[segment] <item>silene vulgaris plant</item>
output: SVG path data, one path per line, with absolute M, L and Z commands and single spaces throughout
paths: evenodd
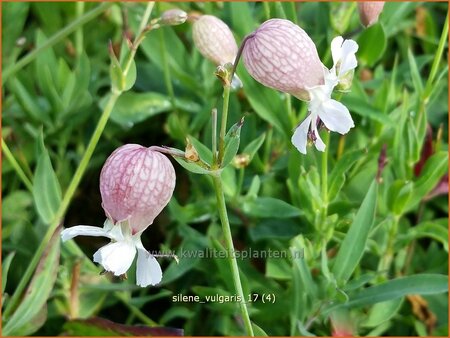
M 163 14 L 160 19 L 153 21 L 153 29 L 165 24 L 180 24 L 187 20 L 192 26 L 192 36 L 195 46 L 203 57 L 214 63 L 217 68 L 215 74 L 223 86 L 223 92 L 220 124 L 216 107 L 212 110 L 211 159 L 205 156 L 204 144 L 200 150 L 187 138 L 185 151 L 168 147 L 145 147 L 133 144 L 128 144 L 117 149 L 107 160 L 100 175 L 100 189 L 102 197 L 102 205 L 107 217 L 104 227 L 78 226 L 66 229 L 61 233 L 64 241 L 80 235 L 109 237 L 112 242 L 101 248 L 94 255 L 94 260 L 116 276 L 124 274 L 130 267 L 137 252 L 136 283 L 140 286 L 158 285 L 162 278 L 162 272 L 156 257 L 147 252 L 140 239 L 144 231 L 170 200 L 175 186 L 175 172 L 169 160 L 163 153 L 171 155 L 183 167 L 191 172 L 210 176 L 214 187 L 228 261 L 244 325 L 247 335 L 253 336 L 255 327 L 250 318 L 239 270 L 235 256 L 223 185 L 222 172 L 236 157 L 239 146 L 243 118 L 228 129 L 228 111 L 231 91 L 241 89 L 243 84 L 235 72 L 241 56 L 248 73 L 257 81 L 266 86 L 291 95 L 307 103 L 307 115 L 293 131 L 291 142 L 300 153 L 306 154 L 308 143 L 314 144 L 315 148 L 323 153 L 322 159 L 321 196 L 323 202 L 318 219 L 319 243 L 313 251 L 323 254 L 331 230 L 327 228 L 328 193 L 327 178 L 327 147 L 329 130 L 343 135 L 349 132 L 355 125 L 348 108 L 339 101 L 341 94 L 350 91 L 355 68 L 358 64 L 356 56 L 359 46 L 354 40 L 337 36 L 332 39 L 330 48 L 333 65 L 329 68 L 320 60 L 315 43 L 303 29 L 287 19 L 269 19 L 244 38 L 239 49 L 232 32 L 226 23 L 212 15 L 194 13 L 188 14 L 175 8 Z M 368 27 L 376 22 L 383 7 L 383 3 L 359 4 L 360 17 L 363 24 Z M 354 266 L 346 266 L 346 253 L 340 252 L 336 258 L 339 263 L 333 271 L 336 279 L 328 278 L 337 291 Z M 339 332 L 337 319 L 343 312 L 330 312 L 335 332 Z M 376 196 L 378 183 L 374 182 L 367 195 Z M 327 129 L 325 142 L 320 135 L 320 129 Z M 385 164 L 380 164 L 378 179 Z M 373 201 L 364 201 L 369 204 L 374 208 Z
M 436 56 L 415 62 L 412 49 L 395 56 L 392 70 L 373 56 L 365 38 L 374 46 L 404 29 L 392 26 L 392 17 L 385 18 L 385 2 L 373 1 L 310 7 L 308 3 L 243 3 L 207 4 L 155 4 L 159 14 L 152 18 L 155 2 L 147 2 L 143 11 L 135 14 L 133 6 L 122 8 L 123 39 L 109 45 L 110 65 L 104 76 L 111 82 L 107 94 L 99 84 L 101 114 L 86 146 L 76 147 L 79 164 L 61 188 L 56 174 L 66 169 L 61 163 L 52 168 L 52 160 L 65 152 L 64 146 L 53 144 L 52 157 L 44 144 L 49 138 L 41 135 L 36 173 L 27 178 L 29 167 L 22 170 L 2 138 L 2 150 L 32 195 L 41 220 L 48 226 L 37 249 L 11 297 L 3 305 L 4 336 L 37 334 L 27 326 L 39 321 L 51 293 L 58 301 L 49 313 L 68 307 L 68 334 L 102 311 L 99 306 L 82 313 L 81 299 L 104 302 L 105 291 L 130 311 L 118 334 L 129 333 L 127 324 L 140 320 L 157 331 L 129 331 L 141 335 L 158 334 L 159 325 L 169 325 L 181 317 L 193 333 L 198 329 L 192 318 L 202 318 L 201 331 L 237 335 L 266 335 L 267 331 L 295 336 L 383 334 L 409 301 L 412 313 L 401 320 L 411 321 L 421 334 L 434 331 L 433 316 L 424 317 L 440 306 L 438 301 L 420 297 L 447 292 L 448 278 L 443 274 L 413 272 L 411 261 L 431 255 L 417 240 L 431 238 L 430 251 L 437 252 L 436 241 L 448 252 L 448 233 L 434 224 L 435 210 L 427 210 L 424 203 L 447 191 L 441 179 L 449 156 L 442 151 L 442 127 L 434 135 L 427 119 L 427 110 L 436 98 L 433 89 L 449 70 L 438 71 L 447 40 L 448 21 L 438 42 L 434 37 L 424 39 L 424 50 L 437 47 Z M 106 148 L 98 176 L 103 226 L 76 219 L 67 211 L 93 158 Z M 286 258 L 267 258 L 260 265 L 249 259 L 238 263 L 236 249 L 279 247 L 292 255 Z M 7 109 L 17 109 L 23 103 L 37 117 L 20 77 L 10 84 L 8 80 L 27 58 L 5 71 L 6 88 L 21 99 L 17 107 L 5 100 Z M 310 13 L 322 8 L 337 9 L 329 28 L 314 29 L 301 11 Z M 229 298 L 233 304 L 182 303 L 183 292 Z M 104 246 L 95 248 L 92 259 L 86 259 L 77 244 L 81 237 L 106 237 Z M 210 249 L 225 251 L 225 260 L 201 260 L 181 255 L 186 251 Z M 140 124 L 142 134 L 124 133 L 116 126 L 104 132 L 110 118 L 126 129 L 124 121 L 133 115 L 126 127 L 152 117 L 152 125 Z M 156 321 L 143 310 L 152 301 L 164 303 L 171 298 L 170 308 Z M 46 288 L 40 275 L 51 257 L 60 271 L 49 271 L 58 289 Z M 114 4 L 105 3 L 83 17 L 83 5 L 76 5 L 82 25 Z M 160 227 L 168 243 L 146 242 L 168 218 L 169 226 Z M 83 30 L 76 31 L 76 57 L 83 59 Z M 399 89 L 399 71 L 406 73 L 411 68 L 411 82 Z M 52 90 L 41 90 L 62 107 L 70 95 L 65 93 L 59 102 Z M 83 82 L 72 79 L 72 85 L 92 81 L 99 74 L 88 71 Z M 26 301 L 31 293 L 33 301 L 43 299 L 38 312 Z M 166 137 L 163 146 L 152 137 L 156 129 Z M 55 193 L 53 197 L 40 200 L 39 188 Z M 38 52 L 56 39 L 46 40 L 39 36 Z M 108 148 L 97 147 L 103 134 L 107 134 Z M 428 29 L 428 16 L 416 28 L 419 41 L 419 28 Z M 59 264 L 59 241 L 63 240 L 63 263 Z M 105 20 L 118 21 L 118 12 L 112 11 Z M 171 112 L 164 122 L 153 115 Z M 179 252 L 160 253 L 155 246 Z M 430 67 L 430 74 L 425 84 L 421 78 Z M 428 129 L 426 150 L 420 147 Z M 62 60 L 58 71 L 69 73 Z M 38 284 L 47 294 L 37 297 Z M 44 129 L 62 122 L 43 123 Z M 41 98 L 37 101 L 42 106 L 51 105 Z M 427 322 L 424 329 L 415 317 Z M 136 271 L 126 283 L 128 271 Z M 223 12 L 217 16 L 212 14 L 214 8 Z M 165 258 L 173 258 L 166 269 Z M 38 133 L 31 126 L 26 133 Z M 184 25 L 169 31 L 166 27 Z M 69 36 L 70 27 L 61 36 Z M 159 92 L 165 86 L 167 95 Z M 292 254 L 302 252 L 301 258 Z

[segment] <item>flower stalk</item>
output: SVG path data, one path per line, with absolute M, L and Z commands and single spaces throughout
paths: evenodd
M 221 175 L 221 170 L 216 174 L 211 174 L 213 181 L 217 200 L 217 204 L 225 241 L 228 259 L 231 269 L 233 280 L 237 295 L 241 298 L 241 302 L 239 304 L 244 325 L 248 336 L 254 336 L 253 330 L 245 300 L 236 257 L 234 255 L 234 246 L 227 211 Z M 221 168 L 225 150 L 225 138 L 229 103 L 230 93 L 230 85 L 233 72 L 230 72 L 226 70 L 225 75 L 222 79 L 224 88 L 223 97 L 223 106 L 222 115 L 219 138 L 219 148 L 217 160 L 213 164 L 213 168 Z M 213 112 L 213 129 L 215 125 Z M 213 135 L 216 133 L 213 130 Z
M 328 148 L 330 136 L 330 133 L 326 130 L 323 140 L 326 146 L 325 150 L 321 155 L 321 178 L 322 182 L 321 187 L 322 202 L 321 225 L 322 231 L 326 223 L 327 212 L 328 206 Z
M 239 304 L 246 331 L 248 336 L 254 336 L 252 325 L 249 317 L 248 310 L 246 305 L 239 273 L 239 270 L 236 259 L 234 255 L 234 248 L 230 226 L 228 218 L 222 183 L 221 175 L 213 176 L 214 187 L 215 189 L 219 213 L 222 225 L 222 229 L 224 234 L 228 260 L 230 265 L 234 284 L 237 294 L 241 300 Z

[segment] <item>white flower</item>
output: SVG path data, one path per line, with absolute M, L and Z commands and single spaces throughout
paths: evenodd
M 100 236 L 110 238 L 111 242 L 97 251 L 94 255 L 94 261 L 102 265 L 106 271 L 110 271 L 117 276 L 124 274 L 131 266 L 137 251 L 138 255 L 136 275 L 136 284 L 143 287 L 158 284 L 162 278 L 162 271 L 154 256 L 148 253 L 142 245 L 141 236 L 144 230 L 152 224 L 154 220 L 170 200 L 175 186 L 175 171 L 169 159 L 164 155 L 160 153 L 158 147 L 151 147 L 147 148 L 136 144 L 127 144 L 115 150 L 107 159 L 100 174 L 100 189 L 102 200 L 102 206 L 107 217 L 103 228 L 82 225 L 65 229 L 61 234 L 62 240 L 66 241 L 80 235 L 91 236 Z
M 333 66 L 330 72 L 337 77 L 338 81 L 342 81 L 347 73 L 353 70 L 357 67 L 357 62 L 355 54 L 358 49 L 358 45 L 355 41 L 351 40 L 344 40 L 341 35 L 333 39 L 331 43 L 331 50 L 333 62 Z
M 130 267 L 133 261 L 137 251 L 138 256 L 137 260 L 136 279 L 136 285 L 143 287 L 158 284 L 162 278 L 162 271 L 158 261 L 142 246 L 141 237 L 142 232 L 132 235 L 128 221 L 121 222 L 114 225 L 108 220 L 106 220 L 103 228 L 92 226 L 81 225 L 68 228 L 62 231 L 61 235 L 64 242 L 77 236 L 83 236 L 106 237 L 112 240 L 110 243 L 100 248 L 93 256 L 93 260 L 103 266 L 106 271 L 110 271 L 117 276 L 124 274 Z
M 307 89 L 311 98 L 308 104 L 308 110 L 310 113 L 300 125 L 296 129 L 291 139 L 292 144 L 302 153 L 306 155 L 306 147 L 308 138 L 312 140 L 317 150 L 324 151 L 326 146 L 321 139 L 317 127 L 319 119 L 322 121 L 328 130 L 337 132 L 341 134 L 347 133 L 355 125 L 348 110 L 343 104 L 331 98 L 331 93 L 337 83 L 327 76 L 324 84 Z
M 358 49 L 357 43 L 352 40 L 344 40 L 340 35 L 332 40 L 331 47 L 333 62 L 333 66 L 330 71 L 324 67 L 324 84 L 307 88 L 310 98 L 308 102 L 308 110 L 310 113 L 300 125 L 296 129 L 291 139 L 292 143 L 301 153 L 306 154 L 306 147 L 308 139 L 312 140 L 317 150 L 324 151 L 326 147 L 320 137 L 317 126 L 320 119 L 328 130 L 337 132 L 341 134 L 345 134 L 355 126 L 348 109 L 341 103 L 331 98 L 331 94 L 336 86 L 341 83 L 347 83 L 349 74 L 356 68 L 357 62 L 355 54 Z

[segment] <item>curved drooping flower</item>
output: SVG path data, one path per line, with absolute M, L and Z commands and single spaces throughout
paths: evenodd
M 309 98 L 307 87 L 313 87 L 324 83 L 324 72 L 323 65 L 319 57 L 314 43 L 303 29 L 287 20 L 281 19 L 272 19 L 263 23 L 256 31 L 249 35 L 246 42 L 242 53 L 245 66 L 251 76 L 264 85 L 268 87 L 288 93 L 302 100 L 308 100 Z
M 162 273 L 159 263 L 142 245 L 141 236 L 144 230 L 148 227 L 167 204 L 172 196 L 175 185 L 175 171 L 169 159 L 152 147 L 148 148 L 135 144 L 127 144 L 117 149 L 109 156 L 102 169 L 100 177 L 100 190 L 102 198 L 102 205 L 107 217 L 103 228 L 92 226 L 81 225 L 65 229 L 61 234 L 62 240 L 66 241 L 80 235 L 87 236 L 98 236 L 110 238 L 111 242 L 98 250 L 94 255 L 93 260 L 103 266 L 106 271 L 110 271 L 117 276 L 124 274 L 130 267 L 137 252 L 136 284 L 140 286 L 156 285 L 161 281 Z
M 225 22 L 214 16 L 210 15 L 201 15 L 193 22 L 193 39 L 196 47 L 204 57 L 211 61 L 217 66 L 222 66 L 228 63 L 234 64 L 238 51 L 238 47 L 232 32 Z M 235 88 L 242 87 L 242 83 L 235 73 L 232 86 Z
M 377 22 L 380 14 L 382 12 L 384 5 L 384 1 L 367 1 L 365 2 L 359 2 L 358 4 L 360 19 L 362 24 L 367 27 Z
M 321 120 L 327 129 L 343 134 L 347 133 L 354 124 L 347 107 L 330 97 L 337 84 L 347 88 L 349 79 L 357 65 L 355 54 L 359 46 L 352 40 L 345 40 L 339 36 L 332 40 L 331 47 L 334 66 L 329 70 L 320 61 L 315 45 L 305 31 L 288 20 L 280 19 L 272 19 L 265 22 L 254 32 L 248 36 L 243 51 L 244 64 L 251 76 L 264 85 L 290 94 L 301 100 L 308 101 L 308 110 L 310 114 L 304 120 L 296 129 L 291 140 L 294 145 L 301 153 L 306 154 L 306 146 L 309 138 L 320 152 L 325 150 L 325 145 L 321 139 L 317 129 Z

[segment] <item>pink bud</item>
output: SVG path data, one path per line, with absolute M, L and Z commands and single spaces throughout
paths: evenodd
M 216 65 L 222 65 L 228 63 L 234 63 L 234 62 L 238 49 L 236 42 L 232 33 L 228 26 L 221 20 L 215 16 L 207 15 L 201 15 L 193 24 L 193 39 L 196 46 L 202 55 L 211 61 Z
M 171 26 L 179 25 L 183 23 L 187 20 L 188 16 L 186 12 L 180 9 L 176 8 L 172 9 L 170 9 L 164 12 L 161 16 L 161 23 L 167 25 L 173 25 Z
M 128 220 L 132 231 L 133 235 L 146 229 L 167 204 L 171 198 L 175 185 L 175 171 L 169 159 L 157 151 L 135 144 L 127 144 L 115 150 L 106 161 L 102 169 L 100 177 L 100 188 L 102 199 L 102 206 L 108 218 L 114 223 Z
M 305 88 L 323 84 L 324 80 L 324 73 L 323 66 L 319 58 L 316 46 L 306 32 L 298 26 L 287 20 L 281 19 L 272 19 L 265 22 L 254 32 L 248 37 L 243 50 L 243 55 L 244 63 L 251 76 L 264 85 L 293 95 L 300 99 L 305 100 L 309 100 L 309 95 Z
M 361 21 L 364 26 L 369 26 L 377 22 L 380 14 L 384 6 L 384 2 L 382 1 L 370 1 L 366 2 L 362 2 L 358 3 L 360 18 Z

